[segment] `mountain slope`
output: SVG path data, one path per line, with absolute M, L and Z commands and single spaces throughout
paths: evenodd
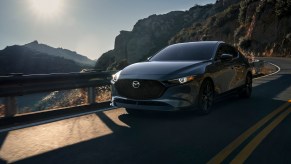
M 225 10 L 209 18 L 201 24 L 197 22 L 190 27 L 182 30 L 169 41 L 170 44 L 181 42 L 201 40 L 222 40 L 235 45 L 246 54 L 254 56 L 287 56 L 291 57 L 291 8 L 291 0 L 284 1 L 282 0 L 245 0 L 230 6 Z
M 115 48 L 103 54 L 98 60 L 95 67 L 101 69 L 121 69 L 126 65 L 144 60 L 148 57 L 155 54 L 157 51 L 170 44 L 182 42 L 205 40 L 221 40 L 236 46 L 246 54 L 258 56 L 291 56 L 291 19 L 290 15 L 291 11 L 291 0 L 217 0 L 215 4 L 210 4 L 203 6 L 195 6 L 187 11 L 176 11 L 161 15 L 153 15 L 138 21 L 135 25 L 132 31 L 121 31 L 115 40 Z
M 28 48 L 34 51 L 36 51 L 40 53 L 44 53 L 53 56 L 60 57 L 74 61 L 82 66 L 94 66 L 95 62 L 86 57 L 69 50 L 61 48 L 54 48 L 44 44 L 40 44 L 36 41 L 34 41 L 30 43 L 24 45 L 24 47 Z
M 96 68 L 103 69 L 110 68 L 108 69 L 113 69 L 118 66 L 120 61 L 124 63 L 132 63 L 144 60 L 155 53 L 159 50 L 167 45 L 169 40 L 181 30 L 190 26 L 195 22 L 201 22 L 218 12 L 222 11 L 230 4 L 234 2 L 238 2 L 238 0 L 225 0 L 217 2 L 216 4 L 210 4 L 203 6 L 199 6 L 197 5 L 191 8 L 187 11 L 174 11 L 166 14 L 160 15 L 152 15 L 147 18 L 138 21 L 134 26 L 133 31 L 121 31 L 119 35 L 115 38 L 115 45 L 114 49 L 103 54 L 98 60 L 96 64 Z
M 24 46 L 20 46 L 14 45 L 16 46 L 10 46 L 5 48 L 5 49 L 0 51 L 0 75 L 6 75 L 10 73 L 36 74 L 54 73 L 58 73 L 77 72 L 81 71 L 82 67 L 78 64 L 71 60 L 65 59 L 65 58 L 48 55 L 44 53 L 41 53 L 37 51 L 34 51 Z

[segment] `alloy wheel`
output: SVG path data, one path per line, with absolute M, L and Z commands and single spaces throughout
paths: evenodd
M 212 83 L 208 80 L 204 82 L 202 83 L 204 84 L 202 84 L 200 93 L 199 98 L 199 109 L 200 113 L 205 114 L 209 113 L 213 103 L 214 95 L 214 89 Z

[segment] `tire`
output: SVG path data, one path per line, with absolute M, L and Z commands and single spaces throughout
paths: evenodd
M 252 76 L 249 74 L 247 74 L 245 83 L 245 87 L 244 88 L 239 95 L 241 98 L 250 98 L 252 93 Z
M 202 83 L 198 96 L 198 111 L 199 113 L 204 115 L 210 113 L 214 100 L 214 88 L 213 84 L 210 80 L 206 80 Z

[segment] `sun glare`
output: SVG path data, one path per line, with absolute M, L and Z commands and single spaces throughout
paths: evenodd
M 33 11 L 36 15 L 42 18 L 54 18 L 60 14 L 62 12 L 63 8 L 63 0 L 30 0 L 30 4 Z

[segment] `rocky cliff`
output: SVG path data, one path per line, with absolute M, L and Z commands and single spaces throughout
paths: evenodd
M 201 23 L 194 23 L 191 27 L 181 30 L 177 35 L 173 36 L 169 42 L 169 44 L 188 41 L 205 40 L 221 40 L 235 45 L 248 55 L 261 56 L 281 56 L 285 57 L 287 56 L 291 57 L 291 19 L 290 15 L 291 7 L 291 0 L 284 1 L 282 0 L 246 0 L 230 5 L 227 9 L 210 17 Z
M 203 6 L 195 6 L 186 11 L 175 11 L 162 15 L 153 15 L 138 21 L 135 25 L 132 31 L 121 31 L 115 40 L 115 48 L 103 54 L 98 60 L 95 67 L 99 69 L 121 69 L 126 65 L 144 60 L 148 57 L 153 55 L 162 48 L 170 44 L 181 42 L 204 40 L 221 40 L 237 46 L 245 53 L 260 56 L 290 56 L 291 19 L 290 15 L 291 7 L 291 0 L 225 0 L 217 0 L 215 4 L 210 4 Z
M 144 60 L 151 56 L 161 49 L 167 45 L 169 40 L 180 31 L 184 28 L 190 27 L 194 22 L 201 22 L 218 12 L 222 11 L 230 4 L 234 2 L 238 2 L 238 0 L 222 0 L 214 4 L 210 4 L 203 6 L 199 6 L 197 5 L 191 8 L 187 11 L 174 11 L 166 14 L 160 15 L 152 15 L 147 18 L 138 21 L 134 26 L 132 31 L 121 31 L 119 35 L 115 38 L 115 45 L 114 49 L 107 52 L 102 55 L 98 60 L 96 64 L 96 68 L 101 69 L 117 69 L 121 68 L 127 64 L 129 64 Z

